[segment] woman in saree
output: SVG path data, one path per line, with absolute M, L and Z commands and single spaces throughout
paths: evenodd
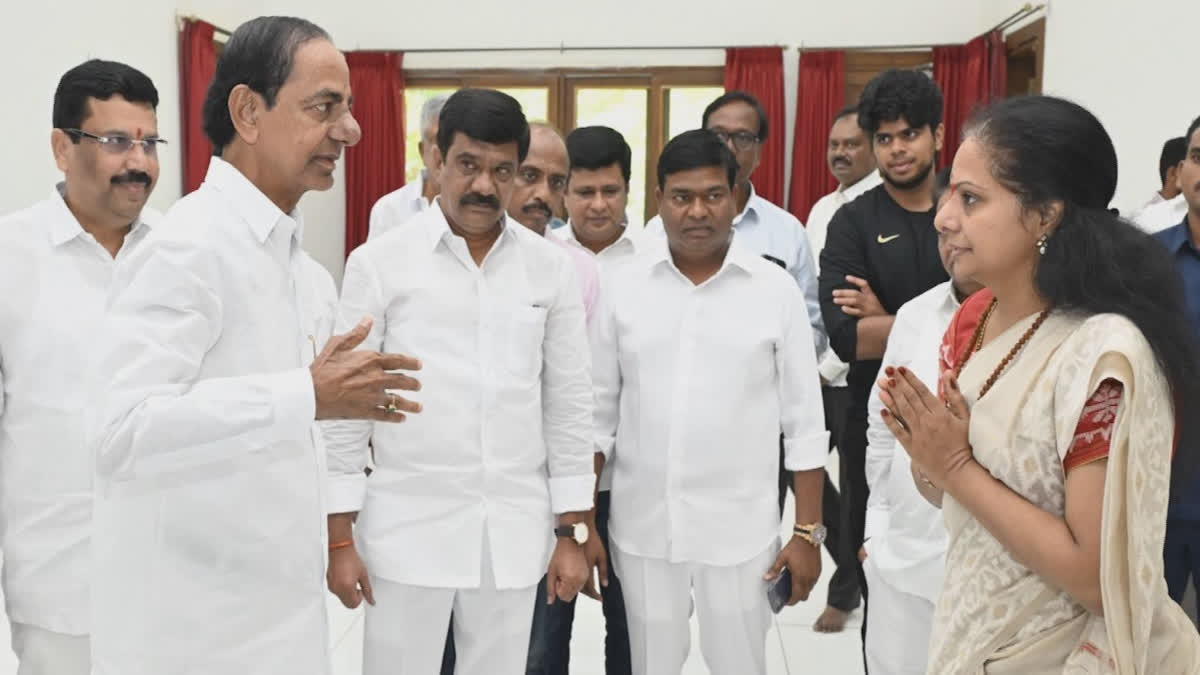
M 1171 472 L 1177 409 L 1185 436 L 1200 399 L 1200 367 L 1179 281 L 1163 247 L 1107 210 L 1117 184 L 1117 157 L 1110 137 L 1093 114 L 1066 100 L 1040 96 L 1005 100 L 981 112 L 968 125 L 951 171 L 950 195 L 936 215 L 935 226 L 950 248 L 950 266 L 986 287 L 961 306 L 942 347 L 941 397 L 903 369 L 885 371 L 880 383 L 885 422 L 912 458 L 914 479 L 927 498 L 941 505 L 949 537 L 944 586 L 934 616 L 928 672 L 934 675 L 1100 673 L 1128 675 L 1192 675 L 1200 672 L 1200 635 L 1166 591 L 1162 555 L 1169 493 L 1195 461 L 1194 444 L 1181 444 Z

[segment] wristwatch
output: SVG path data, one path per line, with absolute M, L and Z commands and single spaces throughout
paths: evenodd
M 580 545 L 585 545 L 589 538 L 589 529 L 585 523 L 576 523 L 574 524 L 561 526 L 554 529 L 554 534 L 558 537 L 563 537 L 570 538 Z
M 808 542 L 816 548 L 820 548 L 826 539 L 827 533 L 826 527 L 820 523 L 812 523 L 814 524 L 797 525 L 794 527 L 793 534 Z

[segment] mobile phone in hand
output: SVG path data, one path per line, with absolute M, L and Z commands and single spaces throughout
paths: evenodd
M 778 614 L 787 604 L 790 599 L 792 591 L 792 577 L 790 571 L 785 567 L 779 577 L 768 585 L 767 594 L 770 607 L 773 613 Z

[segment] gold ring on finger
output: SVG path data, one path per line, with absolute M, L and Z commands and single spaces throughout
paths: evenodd
M 396 404 L 396 398 L 395 394 L 389 394 L 388 403 L 386 410 L 389 413 L 393 414 L 398 412 L 398 408 Z

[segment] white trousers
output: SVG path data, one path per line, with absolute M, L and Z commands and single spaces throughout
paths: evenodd
M 54 632 L 27 624 L 11 624 L 12 648 L 19 661 L 17 675 L 90 675 L 90 641 L 88 635 L 70 635 Z
M 867 624 L 865 654 L 869 672 L 873 675 L 924 675 L 927 667 L 929 644 L 935 605 L 925 598 L 898 590 L 881 577 L 869 556 L 863 566 L 870 596 Z
M 537 585 L 515 590 L 497 590 L 491 568 L 489 547 L 485 536 L 483 552 L 483 573 L 479 589 L 430 588 L 396 583 L 372 576 L 371 583 L 376 604 L 365 606 L 363 675 L 435 675 L 440 672 L 449 621 L 453 612 L 453 630 L 456 653 L 455 675 L 525 675 Z
M 612 549 L 616 574 L 620 579 L 625 602 L 634 675 L 680 675 L 690 649 L 690 614 L 694 605 L 699 624 L 701 652 L 711 675 L 766 675 L 765 639 L 772 619 L 767 597 L 767 584 L 762 578 L 773 562 L 778 549 L 777 542 L 751 560 L 735 566 L 721 567 L 644 558 L 625 553 L 614 542 Z

